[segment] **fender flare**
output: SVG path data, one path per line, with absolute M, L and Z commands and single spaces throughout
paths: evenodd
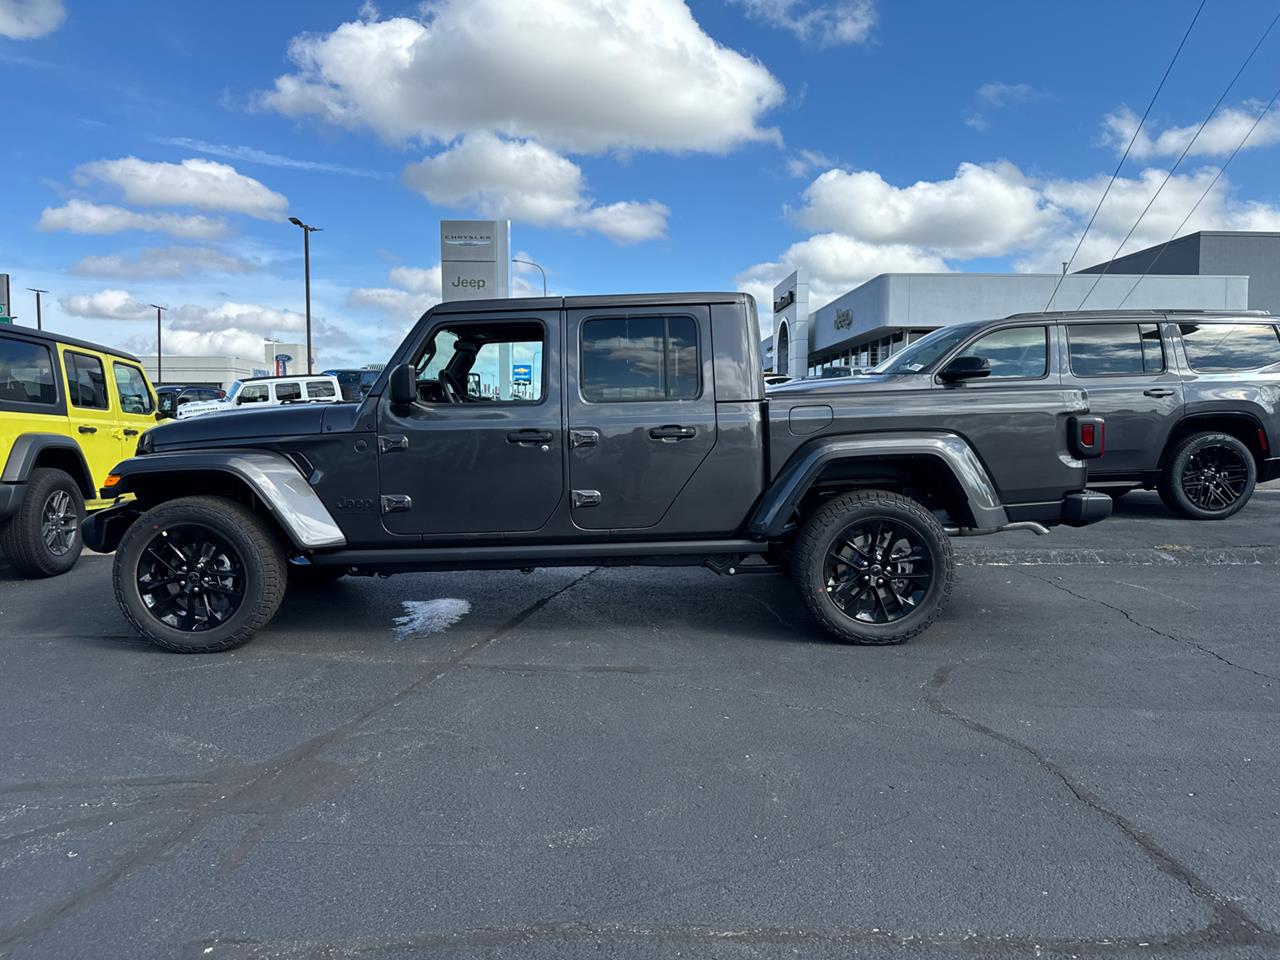
M 96 496 L 92 474 L 79 444 L 72 438 L 63 434 L 45 433 L 26 433 L 18 436 L 11 448 L 3 470 L 0 474 L 0 483 L 24 483 L 28 481 L 40 454 L 47 450 L 54 449 L 71 452 L 79 464 L 80 474 L 74 478 L 88 500 Z
M 891 433 L 819 439 L 809 442 L 796 451 L 767 490 L 748 525 L 748 534 L 758 539 L 775 539 L 784 533 L 802 499 L 825 468 L 833 462 L 869 458 L 926 457 L 939 462 L 942 468 L 948 470 L 958 485 L 977 527 L 994 529 L 1006 525 L 1008 519 L 995 485 L 970 445 L 958 435 L 947 432 Z
M 179 490 L 181 474 L 194 472 L 227 474 L 244 483 L 266 506 L 296 547 L 306 551 L 346 546 L 346 540 L 342 530 L 296 465 L 283 454 L 258 450 L 221 449 L 217 450 L 164 452 L 131 458 L 117 465 L 111 472 L 121 478 L 117 484 L 102 491 L 108 497 L 136 491 L 144 478 L 174 475 Z

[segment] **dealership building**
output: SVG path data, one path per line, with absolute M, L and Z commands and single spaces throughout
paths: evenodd
M 765 368 L 794 377 L 811 376 L 830 366 L 866 367 L 878 363 L 908 343 L 942 326 L 1024 312 L 1078 309 L 1083 300 L 1086 309 L 1134 308 L 1236 310 L 1250 308 L 1280 313 L 1280 233 L 1204 231 L 1065 276 L 1047 274 L 916 273 L 879 275 L 815 310 L 809 311 L 807 276 L 799 269 L 774 288 L 774 335 L 764 341 Z

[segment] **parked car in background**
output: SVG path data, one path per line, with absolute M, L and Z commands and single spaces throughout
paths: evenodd
M 114 463 L 133 454 L 139 436 L 156 422 L 157 399 L 137 358 L 110 348 L 46 332 L 8 326 L 0 327 L 0 549 L 17 571 L 32 578 L 63 573 L 74 565 L 83 547 L 81 524 L 87 512 L 108 504 L 98 496 Z
M 215 413 L 246 409 L 255 409 L 289 403 L 335 403 L 343 400 L 338 380 L 334 375 L 322 375 L 251 378 L 235 381 L 223 399 L 189 403 L 178 408 L 177 419 L 183 419 Z
M 1156 489 L 1169 509 L 1191 519 L 1218 520 L 1234 515 L 1248 502 L 1258 482 L 1280 477 L 1280 319 L 1264 312 L 1140 311 L 1057 312 L 1043 317 L 1058 330 L 1063 385 L 1086 389 L 1092 411 L 1106 418 L 1105 451 L 1090 467 L 1090 484 L 1117 497 L 1135 488 Z M 993 357 L 992 377 L 1030 373 L 1002 355 Z
M 343 399 L 349 401 L 357 401 L 363 398 L 376 381 L 382 370 L 382 365 L 356 369 L 335 369 L 323 371 L 325 375 L 335 376 L 339 383 Z
M 173 418 L 180 407 L 192 402 L 199 402 L 224 399 L 227 392 L 220 388 L 207 385 L 182 385 L 167 384 L 155 387 L 157 399 L 159 419 Z

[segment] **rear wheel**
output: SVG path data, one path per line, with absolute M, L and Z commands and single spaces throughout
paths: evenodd
M 1186 437 L 1174 450 L 1160 481 L 1160 496 L 1167 506 L 1188 518 L 1204 520 L 1219 520 L 1232 516 L 1249 501 L 1256 483 L 1257 469 L 1252 453 L 1244 443 L 1234 436 L 1219 432 L 1203 432 Z
M 81 525 L 85 517 L 84 497 L 76 481 L 65 471 L 54 468 L 37 468 L 32 473 L 26 485 L 21 506 L 10 519 L 0 526 L 0 547 L 15 569 L 27 577 L 47 577 L 65 573 L 75 565 L 83 548 Z
M 949 598 L 954 578 L 954 560 L 949 539 L 938 520 L 918 502 L 892 492 L 871 490 L 835 496 L 809 518 L 796 542 L 792 574 L 809 610 L 834 635 L 851 643 L 880 645 L 900 643 L 922 632 L 938 617 Z
M 116 597 L 127 619 L 144 637 L 169 650 L 186 653 L 218 652 L 242 645 L 271 620 L 283 599 L 287 578 L 285 556 L 275 533 L 259 516 L 240 504 L 221 497 L 190 497 L 168 502 L 146 512 L 127 530 L 116 551 L 113 574 Z

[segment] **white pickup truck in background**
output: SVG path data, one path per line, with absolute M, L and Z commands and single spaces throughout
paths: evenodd
M 178 408 L 177 419 L 187 419 L 212 413 L 261 408 L 289 403 L 336 403 L 343 399 L 338 378 L 330 375 L 253 378 L 235 381 L 224 399 L 188 403 Z

